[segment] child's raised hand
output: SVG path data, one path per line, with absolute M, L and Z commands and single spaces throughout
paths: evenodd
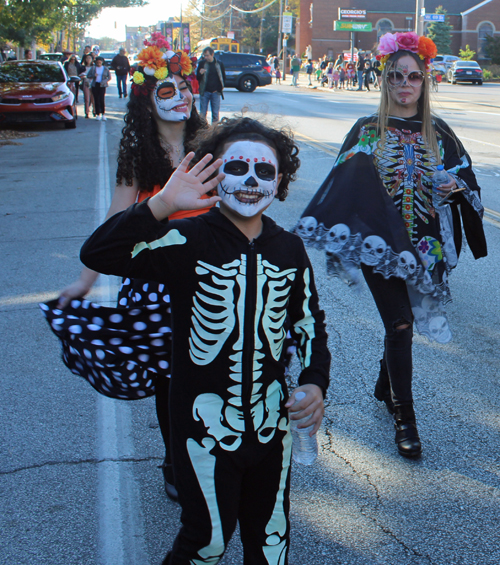
M 213 205 L 221 199 L 217 195 L 203 200 L 202 196 L 217 186 L 225 177 L 224 173 L 220 173 L 213 179 L 206 181 L 222 165 L 222 159 L 217 159 L 212 165 L 208 165 L 213 156 L 209 154 L 188 171 L 189 165 L 195 154 L 191 151 L 183 160 L 161 191 L 149 200 L 149 206 L 154 215 L 160 221 L 180 210 L 195 210 Z
M 317 432 L 321 424 L 324 413 L 323 393 L 320 387 L 314 384 L 307 384 L 296 388 L 293 392 L 286 404 L 285 407 L 289 409 L 289 413 L 290 419 L 295 420 L 301 419 L 311 415 L 311 418 L 297 427 L 301 428 L 305 428 L 314 424 L 314 428 L 309 435 L 311 436 Z M 300 391 L 305 392 L 306 396 L 301 401 L 296 404 L 295 394 Z

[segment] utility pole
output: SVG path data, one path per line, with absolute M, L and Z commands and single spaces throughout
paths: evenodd
M 204 40 L 203 39 L 203 20 L 205 9 L 205 0 L 203 0 L 202 5 L 202 13 L 200 19 L 200 41 Z
M 280 51 L 282 51 L 282 80 L 285 81 L 285 72 L 286 64 L 285 60 L 286 56 L 286 50 L 283 45 L 283 38 L 282 40 L 283 35 L 282 31 L 283 9 L 283 0 L 280 0 L 279 17 L 279 31 L 278 36 L 277 55 L 278 59 L 280 55 Z
M 261 14 L 260 28 L 259 43 L 259 53 L 262 53 L 263 49 L 262 51 L 263 30 L 264 14 L 265 11 L 262 11 Z M 263 0 L 262 5 L 264 5 L 264 1 L 266 0 Z
M 416 0 L 416 4 L 415 25 L 415 31 L 419 36 L 423 35 L 424 27 L 424 22 L 422 14 L 423 9 L 425 14 L 425 0 Z

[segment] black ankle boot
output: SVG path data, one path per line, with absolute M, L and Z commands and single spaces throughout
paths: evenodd
M 162 472 L 163 472 L 165 491 L 168 497 L 174 502 L 178 502 L 178 494 L 176 489 L 174 485 L 174 477 L 172 465 L 166 462 L 166 459 L 161 466 Z
M 389 377 L 386 364 L 383 358 L 380 362 L 380 370 L 378 379 L 375 386 L 374 395 L 376 399 L 382 402 L 385 402 L 387 408 L 390 414 L 394 414 L 394 405 L 392 401 Z
M 422 451 L 421 444 L 416 424 L 415 414 L 412 405 L 394 406 L 395 429 L 396 431 L 395 440 L 399 453 L 405 457 L 412 458 L 419 457 Z

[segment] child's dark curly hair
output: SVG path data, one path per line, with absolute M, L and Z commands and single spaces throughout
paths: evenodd
M 136 96 L 132 91 L 128 105 L 128 111 L 124 118 L 125 126 L 122 131 L 122 136 L 119 147 L 116 179 L 117 185 L 124 181 L 127 186 L 132 186 L 134 177 L 137 181 L 141 192 L 151 192 L 156 185 L 163 186 L 175 170 L 168 154 L 161 145 L 158 138 L 158 131 L 155 120 L 151 111 L 151 103 L 148 97 L 141 94 Z M 193 149 L 193 141 L 199 131 L 207 127 L 206 121 L 198 114 L 193 100 L 192 110 L 190 118 L 186 121 L 185 140 L 184 144 L 186 153 Z
M 222 153 L 226 144 L 240 140 L 246 140 L 263 142 L 275 150 L 278 161 L 279 173 L 283 174 L 276 197 L 281 201 L 285 200 L 288 193 L 288 184 L 296 179 L 296 172 L 300 166 L 300 161 L 298 157 L 299 149 L 293 139 L 292 133 L 285 129 L 278 130 L 250 118 L 244 117 L 242 118 L 224 118 L 218 123 L 200 134 L 196 140 L 197 147 L 194 161 L 198 161 L 210 152 L 216 160 Z

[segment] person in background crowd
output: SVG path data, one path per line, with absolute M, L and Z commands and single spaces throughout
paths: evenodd
M 281 84 L 281 72 L 279 68 L 280 67 L 276 68 L 275 73 L 276 82 L 277 84 Z
M 278 56 L 275 56 L 273 59 L 273 65 L 275 72 L 280 66 L 280 60 Z
M 351 61 L 353 60 L 348 60 L 345 64 L 345 76 L 347 83 L 347 89 L 352 89 L 354 82 L 354 78 L 356 73 L 355 68 L 355 64 Z
M 344 65 L 344 58 L 343 53 L 340 53 L 337 58 L 334 64 L 335 67 L 342 66 Z
M 373 68 L 372 70 L 371 64 L 369 60 L 365 60 L 365 65 L 363 73 L 364 77 L 364 81 L 365 87 L 367 91 L 370 91 L 370 81 L 372 73 Z
M 83 63 L 81 67 L 80 77 L 82 78 L 83 84 L 82 84 L 84 96 L 85 118 L 88 119 L 89 117 L 90 107 L 94 107 L 93 98 L 91 88 L 91 82 L 88 78 L 88 74 L 90 70 L 94 65 L 93 58 L 89 51 L 83 58 Z M 95 114 L 94 108 L 93 113 Z
M 362 52 L 358 52 L 358 59 L 356 67 L 357 73 L 358 88 L 356 89 L 359 91 L 363 90 L 363 78 L 365 66 L 365 60 Z
M 346 75 L 345 70 L 343 65 L 338 65 L 339 73 L 339 88 L 341 89 L 345 89 L 345 79 Z
M 292 84 L 292 85 L 296 87 L 298 86 L 298 78 L 301 66 L 301 62 L 300 58 L 296 55 L 295 54 L 291 61 Z
M 313 64 L 311 59 L 309 59 L 306 68 L 306 72 L 308 76 L 309 81 L 308 86 L 312 86 L 312 83 L 311 78 L 314 68 L 313 69 Z
M 95 66 L 90 69 L 86 77 L 91 81 L 91 88 L 94 100 L 94 109 L 97 120 L 106 120 L 105 111 L 105 99 L 106 89 L 109 83 L 111 77 L 109 69 L 104 64 L 104 59 L 98 55 L 95 60 Z
M 116 54 L 111 63 L 110 68 L 115 71 L 119 96 L 118 98 L 127 97 L 127 77 L 129 73 L 130 69 L 130 63 L 127 56 L 125 54 L 126 52 L 124 48 L 122 47 L 117 55 Z
M 379 62 L 376 58 L 372 66 L 375 77 L 374 84 L 375 88 L 376 88 L 380 89 L 381 87 L 382 73 L 380 61 Z
M 336 68 L 335 66 L 332 75 L 334 87 L 336 89 L 339 87 L 340 73 L 338 65 Z
M 328 65 L 326 72 L 326 74 L 328 81 L 328 88 L 332 89 L 333 87 L 333 73 L 334 71 L 333 62 L 330 62 Z
M 91 47 L 92 46 L 88 45 L 84 47 L 84 51 L 81 60 L 81 64 L 84 65 L 84 61 L 86 56 L 91 53 Z
M 75 54 L 71 54 L 67 61 L 65 61 L 63 65 L 65 70 L 68 77 L 79 77 L 82 72 L 82 66 L 78 63 L 77 58 Z M 76 101 L 78 104 L 79 92 L 79 83 L 71 83 L 71 88 L 75 95 Z
M 212 119 L 213 124 L 219 121 L 220 104 L 223 97 L 223 91 L 225 83 L 225 69 L 223 63 L 215 59 L 214 54 L 214 50 L 210 47 L 206 47 L 202 53 L 202 58 L 199 63 L 196 75 L 200 86 L 200 115 L 206 119 L 209 103 L 211 107 Z

